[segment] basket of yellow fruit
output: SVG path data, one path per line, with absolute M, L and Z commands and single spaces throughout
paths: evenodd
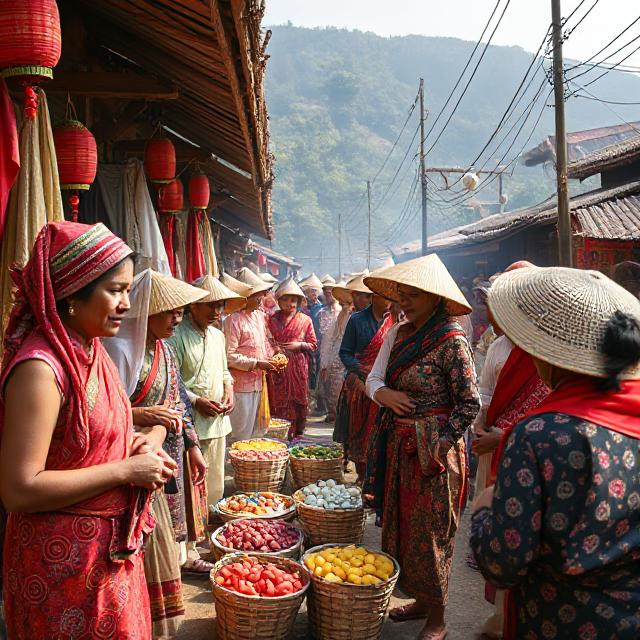
M 275 492 L 280 492 L 284 483 L 289 455 L 287 447 L 283 442 L 267 438 L 259 438 L 235 442 L 229 452 L 230 461 L 234 471 L 235 486 L 237 491 L 246 492 L 258 491 Z
M 290 428 L 291 428 L 291 421 L 279 418 L 271 418 L 269 424 L 266 435 L 270 438 L 285 441 L 287 441 Z
M 366 518 L 360 488 L 354 485 L 345 485 L 332 479 L 328 480 L 320 480 L 295 492 L 293 496 L 297 511 L 298 519 L 305 535 L 305 539 L 309 545 L 319 545 L 332 542 L 339 543 L 358 543 L 362 541 L 366 522 Z
M 311 578 L 307 604 L 311 636 L 316 640 L 351 640 L 356 633 L 359 640 L 377 640 L 380 636 L 391 595 L 397 581 L 400 569 L 395 559 L 385 553 L 370 550 L 364 546 L 327 544 L 309 549 L 304 555 L 302 561 Z

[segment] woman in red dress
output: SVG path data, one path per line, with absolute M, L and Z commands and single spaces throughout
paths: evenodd
M 280 372 L 271 372 L 268 377 L 268 388 L 271 414 L 276 417 L 291 420 L 292 426 L 289 436 L 303 435 L 308 409 L 309 354 L 317 350 L 317 341 L 310 316 L 298 311 L 305 295 L 293 279 L 288 279 L 279 286 L 275 294 L 280 310 L 268 318 L 268 326 L 274 340 L 288 359 L 287 368 Z
M 158 450 L 165 435 L 163 428 L 154 428 L 134 439 L 130 406 L 117 372 L 98 338 L 116 335 L 129 305 L 128 293 L 134 275 L 130 249 L 101 224 L 90 226 L 66 222 L 49 224 L 38 234 L 29 263 L 14 274 L 18 290 L 6 333 L 1 377 L 2 403 L 0 407 L 0 483 L 2 500 L 9 514 L 6 526 L 3 575 L 5 612 L 8 635 L 12 640 L 55 638 L 84 638 L 148 640 L 152 631 L 141 549 L 144 535 L 155 525 L 148 511 L 151 490 L 162 485 L 174 472 L 176 464 Z

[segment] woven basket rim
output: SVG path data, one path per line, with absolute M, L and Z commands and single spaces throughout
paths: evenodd
M 298 541 L 294 546 L 276 551 L 267 552 L 255 551 L 247 551 L 228 548 L 223 546 L 216 540 L 216 536 L 229 524 L 237 524 L 243 520 L 252 520 L 257 518 L 240 518 L 235 520 L 227 522 L 222 525 L 210 534 L 210 538 L 215 547 L 223 551 L 227 555 L 231 553 L 242 553 L 248 555 L 252 555 L 261 554 L 276 557 L 278 553 L 295 551 L 297 549 L 301 548 L 304 541 L 304 532 L 300 526 L 289 522 L 282 522 L 286 525 L 296 530 L 299 535 Z
M 257 438 L 250 438 L 242 440 L 239 440 L 231 444 L 230 450 L 237 450 L 236 445 L 243 442 L 258 441 L 268 441 L 273 442 L 279 445 L 283 445 L 282 441 L 274 438 L 264 437 L 265 436 Z M 277 450 L 285 449 L 289 450 L 286 444 L 283 446 L 279 446 Z
M 384 551 L 378 550 L 373 551 L 364 545 L 351 543 L 326 543 L 311 548 L 305 551 L 300 560 L 300 563 L 309 575 L 311 582 L 315 579 L 319 580 L 323 580 L 323 584 L 327 584 L 341 586 L 348 586 L 362 588 L 370 588 L 379 589 L 388 585 L 393 581 L 398 578 L 401 569 L 397 560 L 392 556 Z M 348 547 L 351 546 L 361 546 L 366 548 L 369 552 L 385 556 L 391 560 L 394 566 L 394 573 L 386 580 L 373 585 L 357 585 L 349 582 L 333 583 L 325 580 L 321 577 L 316 575 L 306 567 L 305 560 L 311 553 L 318 553 L 326 548 L 335 547 Z
M 350 509 L 344 508 L 327 509 L 320 507 L 305 504 L 296 494 L 300 494 L 305 487 L 301 487 L 300 489 L 296 490 L 292 496 L 296 508 L 300 506 L 314 511 L 323 512 L 339 512 L 354 513 L 365 509 L 364 502 L 360 507 L 348 508 Z M 346 487 L 351 486 L 358 486 L 353 483 L 344 483 Z M 304 485 L 308 487 L 312 485 Z M 362 497 L 362 491 L 360 493 Z
M 308 589 L 311 583 L 311 579 L 309 573 L 301 563 L 292 559 L 279 556 L 265 556 L 265 554 L 255 553 L 249 554 L 248 553 L 228 553 L 216 562 L 210 572 L 210 581 L 214 589 L 219 589 L 230 595 L 243 599 L 254 601 L 281 602 L 294 599 L 304 595 Z M 299 573 L 306 578 L 306 584 L 303 585 L 302 589 L 293 594 L 271 597 L 247 595 L 232 591 L 216 583 L 215 578 L 217 571 L 225 565 L 248 557 L 261 558 L 274 564 L 291 562 L 299 567 Z

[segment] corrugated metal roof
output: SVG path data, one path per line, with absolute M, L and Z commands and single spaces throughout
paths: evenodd
M 571 208 L 575 227 L 574 232 L 578 235 L 606 239 L 640 239 L 640 180 L 608 189 L 599 189 L 574 196 L 571 200 Z M 434 251 L 442 251 L 462 246 L 487 243 L 504 239 L 522 229 L 542 225 L 555 224 L 557 217 L 557 208 L 555 196 L 539 204 L 531 207 L 493 215 L 473 223 L 457 227 L 433 236 L 429 238 L 428 249 Z M 399 259 L 410 259 L 419 255 L 420 243 L 416 241 L 397 247 L 392 253 Z

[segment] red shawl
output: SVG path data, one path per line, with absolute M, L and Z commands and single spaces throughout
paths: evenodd
M 290 352 L 285 350 L 285 354 L 289 361 L 285 370 L 281 373 L 270 373 L 268 377 L 269 383 L 269 397 L 272 414 L 277 417 L 287 417 L 283 412 L 293 403 L 306 406 L 308 402 L 308 374 L 309 352 L 305 351 Z M 317 347 L 317 342 L 310 317 L 300 312 L 296 313 L 285 325 L 287 318 L 279 311 L 268 318 L 268 327 L 275 341 L 279 344 L 283 344 L 291 342 L 306 342 L 312 344 L 314 352 Z
M 516 424 L 521 420 L 543 400 L 548 393 L 548 389 L 537 373 L 531 356 L 520 348 L 514 346 L 498 378 L 493 396 L 487 412 L 486 422 L 487 426 L 494 426 L 503 430 L 503 434 L 498 448 L 493 455 L 491 465 L 491 483 L 495 480 L 504 448 L 511 433 Z

